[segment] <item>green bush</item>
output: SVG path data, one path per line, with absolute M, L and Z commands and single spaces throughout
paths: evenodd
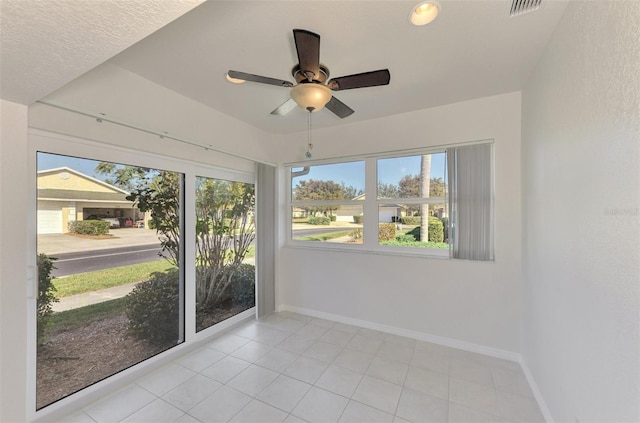
M 154 272 L 150 280 L 139 283 L 125 298 L 125 308 L 126 314 L 129 319 L 129 330 L 140 338 L 156 344 L 165 345 L 175 344 L 179 337 L 179 274 L 177 269 L 173 269 L 164 273 Z
M 156 223 L 154 219 L 152 218 L 148 220 L 148 229 L 152 229 L 150 230 L 156 229 Z
M 404 216 L 402 217 L 401 218 L 401 222 L 402 224 L 411 225 L 420 225 L 421 223 L 421 217 L 419 216 Z
M 441 220 L 437 218 L 433 217 L 429 217 L 428 229 L 429 233 L 429 241 L 434 242 L 444 242 L 444 226 Z M 416 241 L 421 241 L 420 232 L 420 226 L 418 226 L 413 229 L 406 234 L 408 235 L 412 235 Z
M 329 217 L 331 222 L 335 222 L 337 220 L 337 216 L 335 215 L 330 215 Z
M 396 236 L 396 225 L 393 223 L 380 223 L 379 226 L 378 237 L 379 235 L 379 242 L 394 240 Z
M 429 217 L 428 226 L 429 237 L 429 241 L 434 242 L 444 242 L 444 226 L 441 220 L 437 218 L 433 217 Z
M 308 218 L 308 224 L 315 225 L 330 225 L 331 221 L 329 217 L 323 216 L 312 216 Z
M 363 235 L 363 233 L 362 229 L 357 228 L 359 229 L 355 229 L 349 233 L 349 236 L 352 241 L 356 241 L 362 239 Z
M 37 339 L 38 343 L 42 343 L 46 341 L 44 334 L 45 329 L 49 323 L 52 312 L 52 303 L 59 301 L 54 293 L 56 289 L 52 282 L 56 278 L 51 275 L 52 270 L 56 269 L 52 262 L 57 259 L 40 253 L 37 257 L 38 275 L 37 319 Z
M 439 249 L 449 249 L 449 244 L 442 242 L 423 242 L 417 241 L 409 242 L 394 240 L 390 241 L 380 242 L 381 245 L 386 245 L 408 247 L 426 248 Z
M 69 228 L 70 232 L 79 234 L 94 235 L 99 235 L 108 234 L 110 225 L 109 222 L 97 220 L 84 220 L 80 221 L 74 221 L 69 224 Z
M 416 238 L 412 235 L 406 234 L 400 234 L 402 235 L 397 235 L 394 240 L 400 243 L 407 243 L 416 242 Z
M 231 292 L 232 299 L 234 304 L 250 307 L 255 306 L 255 266 L 250 264 L 246 264 L 242 263 L 238 268 L 232 277 Z
M 358 224 L 362 224 L 363 222 L 363 215 L 354 215 L 353 218 L 354 223 Z
M 449 219 L 446 217 L 440 218 L 440 219 L 443 225 L 443 236 L 445 241 L 449 239 L 449 232 L 448 234 L 449 228 Z

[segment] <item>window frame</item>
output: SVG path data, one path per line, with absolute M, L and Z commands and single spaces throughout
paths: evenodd
M 149 152 L 146 152 L 37 129 L 30 129 L 28 139 L 28 156 L 27 161 L 29 186 L 33 194 L 29 196 L 28 237 L 27 248 L 29 260 L 27 264 L 29 275 L 27 282 L 27 375 L 27 420 L 45 419 L 49 416 L 57 416 L 59 412 L 80 401 L 93 401 L 118 386 L 123 386 L 139 374 L 164 363 L 170 357 L 179 356 L 213 335 L 224 331 L 248 317 L 256 315 L 256 306 L 199 332 L 195 332 L 195 267 L 189 264 L 195 262 L 195 248 L 190 241 L 195 239 L 195 190 L 187 188 L 195 186 L 196 176 L 230 180 L 256 184 L 256 173 L 219 167 Z M 181 251 L 183 287 L 182 316 L 183 342 L 90 385 L 36 411 L 36 387 L 37 345 L 36 326 L 37 268 L 36 264 L 37 248 L 37 152 L 69 156 L 160 169 L 184 174 L 182 191 L 183 207 L 181 219 L 182 230 Z
M 378 241 L 379 225 L 379 206 L 399 199 L 377 199 L 377 193 L 378 171 L 377 166 L 378 160 L 385 159 L 444 153 L 446 163 L 446 146 L 439 146 L 427 148 L 404 150 L 357 156 L 350 156 L 332 159 L 313 160 L 285 164 L 286 201 L 287 205 L 286 223 L 287 233 L 285 245 L 289 247 L 315 249 L 331 251 L 343 251 L 378 254 L 412 256 L 428 258 L 451 259 L 451 248 L 443 249 L 381 245 Z M 292 208 L 305 205 L 309 206 L 320 205 L 342 205 L 347 203 L 343 200 L 309 201 L 293 201 L 292 196 L 293 191 L 292 182 L 292 169 L 301 167 L 364 161 L 365 200 L 353 200 L 347 204 L 361 204 L 363 208 L 363 244 L 334 243 L 330 242 L 314 242 L 293 239 L 292 226 Z M 413 204 L 439 204 L 443 202 L 448 204 L 449 199 L 448 194 L 444 197 L 430 198 L 402 198 L 402 203 Z

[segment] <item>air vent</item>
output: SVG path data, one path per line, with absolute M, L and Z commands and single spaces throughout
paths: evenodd
M 510 9 L 510 15 L 511 17 L 520 15 L 537 10 L 540 6 L 542 0 L 513 0 Z

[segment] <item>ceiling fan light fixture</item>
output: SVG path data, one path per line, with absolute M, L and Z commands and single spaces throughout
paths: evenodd
M 234 78 L 232 77 L 227 73 L 225 76 L 227 80 L 228 81 L 235 84 L 240 84 L 246 82 L 246 80 L 242 79 Z
M 438 15 L 440 8 L 440 6 L 438 2 L 431 0 L 430 1 L 422 2 L 415 6 L 412 10 L 409 16 L 409 20 L 413 25 L 417 26 L 421 26 L 426 25 L 430 23 L 435 20 Z
M 292 88 L 290 94 L 291 97 L 298 106 L 306 110 L 315 111 L 321 110 L 332 98 L 332 94 L 329 88 L 325 85 L 314 83 L 301 83 Z

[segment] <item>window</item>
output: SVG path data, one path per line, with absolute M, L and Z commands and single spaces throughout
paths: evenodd
M 378 244 L 398 247 L 448 249 L 448 212 L 446 164 L 446 152 L 377 159 L 377 198 L 379 229 Z
M 291 206 L 290 210 L 291 222 L 291 236 L 293 240 L 337 243 L 342 244 L 362 244 L 364 233 L 363 227 L 364 215 L 363 205 L 365 200 L 364 190 L 365 176 L 365 161 L 358 161 L 323 165 L 309 166 L 298 168 L 291 168 Z
M 196 331 L 200 331 L 239 313 L 255 306 L 255 190 L 253 184 L 202 177 L 196 177 L 195 195 L 196 231 Z
M 28 298 L 29 324 L 37 333 L 28 334 L 32 352 L 29 381 L 29 401 L 36 415 L 47 415 L 50 403 L 73 401 L 69 397 L 91 385 L 104 386 L 116 372 L 123 376 L 135 372 L 135 366 L 145 360 L 163 360 L 177 344 L 199 342 L 208 336 L 251 315 L 255 310 L 255 168 L 254 162 L 238 162 L 239 169 L 226 169 L 98 144 L 60 135 L 34 133 L 31 138 L 33 155 L 28 165 L 33 166 L 33 230 L 37 235 L 33 248 L 33 264 L 38 264 L 39 296 Z M 213 285 L 213 301 L 205 302 L 196 287 L 206 285 L 206 277 L 213 277 L 219 283 Z
M 358 250 L 408 254 L 429 255 L 476 260 L 493 260 L 493 207 L 492 142 L 470 145 L 369 157 L 363 160 L 291 167 L 290 215 L 291 227 L 291 240 L 294 245 L 323 245 L 327 248 L 350 248 Z M 325 241 L 314 244 L 300 241 Z M 377 219 L 368 218 L 377 213 Z
M 184 341 L 184 282 L 182 242 L 183 173 L 39 152 L 37 156 L 37 238 L 39 285 L 37 311 L 36 408 L 39 409 L 176 345 Z

